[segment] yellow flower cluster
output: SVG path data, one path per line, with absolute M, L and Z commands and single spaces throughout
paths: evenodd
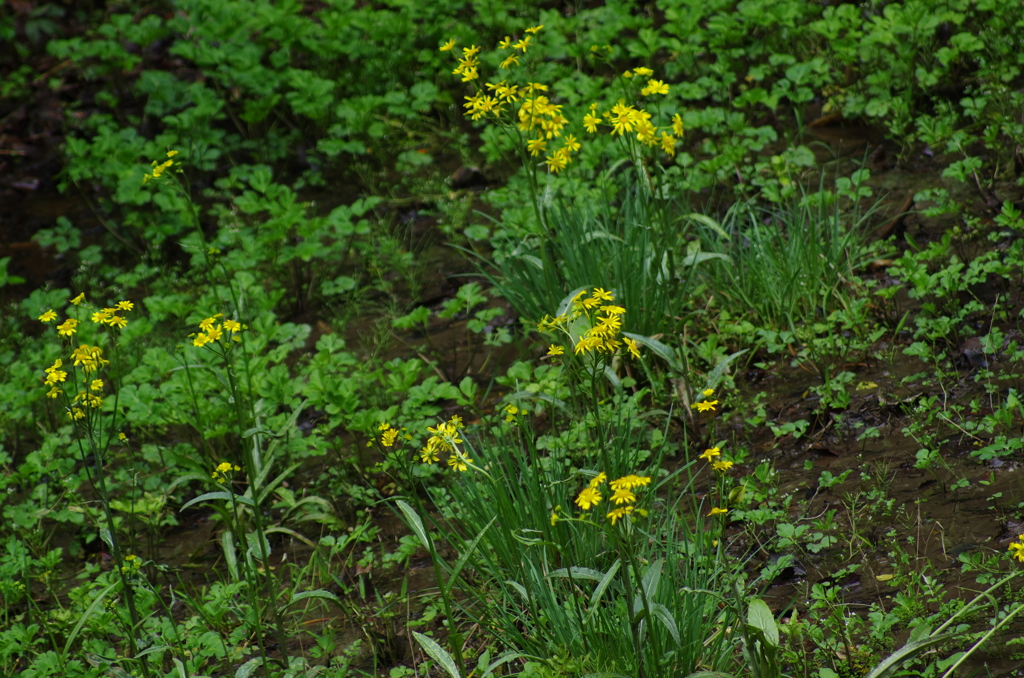
M 633 490 L 650 484 L 652 478 L 645 476 L 640 476 L 631 474 L 614 480 L 609 483 L 612 494 L 608 500 L 618 506 L 607 513 L 606 517 L 615 525 L 617 521 L 637 511 L 641 515 L 646 516 L 647 512 L 642 509 L 637 510 L 635 506 L 636 496 Z M 574 502 L 583 510 L 587 511 L 601 503 L 604 498 L 599 488 L 607 481 L 607 473 L 601 472 L 591 480 L 587 486 L 578 495 Z
M 121 572 L 127 575 L 132 575 L 136 574 L 140 571 L 143 561 L 138 555 L 131 554 L 124 557 L 125 565 L 120 566 Z
M 382 432 L 381 439 L 381 444 L 386 447 L 392 447 L 394 444 L 399 434 L 399 430 L 393 427 L 388 423 L 383 423 L 379 425 L 378 430 Z
M 716 411 L 716 408 L 719 403 L 719 400 L 710 400 L 714 395 L 714 389 L 709 388 L 701 391 L 702 399 L 692 404 L 691 406 L 701 412 Z
M 152 162 L 152 172 L 144 175 L 143 182 L 145 184 L 158 179 L 175 164 L 173 158 L 178 155 L 178 151 L 173 150 L 167 152 L 167 160 L 162 163 L 155 161 Z
M 1018 537 L 1019 541 L 1017 542 L 1011 542 L 1008 547 L 1008 550 L 1012 552 L 1012 557 L 1017 558 L 1020 562 L 1024 562 L 1024 533 Z
M 129 301 L 119 301 L 115 307 L 104 308 L 93 313 L 91 317 L 92 322 L 96 324 L 103 324 L 123 330 L 128 324 L 126 319 L 118 313 L 134 310 L 134 304 Z M 67 318 L 64 322 L 57 326 L 58 335 L 70 337 L 75 334 L 80 323 L 76 318 Z M 47 324 L 57 319 L 58 315 L 52 308 L 39 315 L 37 319 Z M 81 306 L 86 299 L 83 292 L 71 300 L 72 305 Z
M 466 115 L 473 120 L 491 118 L 510 126 L 515 125 L 526 137 L 526 150 L 534 157 L 544 154 L 544 163 L 550 172 L 559 173 L 570 164 L 582 145 L 573 134 L 562 135 L 569 122 L 561 104 L 554 104 L 546 94 L 548 86 L 533 81 L 521 86 L 504 79 L 497 82 L 487 82 L 472 96 L 465 97 Z M 613 135 L 635 134 L 639 141 L 649 147 L 660 146 L 665 153 L 674 155 L 678 137 L 683 133 L 682 118 L 676 113 L 670 126 L 656 127 L 651 113 L 628 104 L 622 99 L 611 110 L 600 112 L 594 102 L 583 118 L 583 126 L 589 133 L 596 133 L 601 125 L 611 126 Z M 538 25 L 525 30 L 527 35 L 515 43 L 509 35 L 499 42 L 499 49 L 508 52 L 499 67 L 505 71 L 517 66 L 531 44 L 531 40 L 544 26 Z M 474 45 L 463 49 L 453 74 L 462 77 L 463 83 L 479 80 L 479 47 Z M 664 82 L 650 77 L 639 93 L 645 97 L 668 94 L 669 86 Z M 655 73 L 649 68 L 639 67 L 625 73 L 623 77 L 650 76 Z M 455 40 L 451 39 L 441 47 L 441 51 L 455 50 Z M 548 145 L 554 138 L 563 140 L 558 148 L 549 149 Z
M 216 482 L 220 484 L 225 484 L 228 479 L 228 473 L 241 471 L 241 469 L 238 465 L 227 462 L 221 462 L 216 468 L 211 475 L 211 478 Z
M 718 472 L 724 473 L 734 466 L 734 462 L 722 459 L 715 459 L 721 455 L 720 448 L 716 446 L 706 449 L 699 457 L 711 463 L 713 469 Z
M 85 373 L 92 373 L 110 362 L 103 357 L 102 349 L 98 346 L 91 346 L 83 344 L 72 352 L 71 358 L 75 367 L 81 367 Z M 56 359 L 52 365 L 44 370 L 45 375 L 43 380 L 46 385 L 50 387 L 46 394 L 47 398 L 56 399 L 63 395 L 63 390 L 58 384 L 65 382 L 68 377 L 67 371 L 60 369 L 65 365 L 61 359 Z M 103 401 L 101 397 L 82 389 L 71 403 L 68 415 L 74 420 L 85 418 L 85 412 L 76 405 L 81 404 L 90 408 L 99 408 Z M 104 384 L 102 379 L 94 379 L 90 382 L 89 391 L 102 391 Z
M 103 358 L 103 350 L 98 346 L 90 346 L 86 344 L 81 344 L 78 348 L 73 351 L 71 356 L 75 367 L 81 366 L 84 372 L 88 374 L 96 371 L 105 365 L 109 364 L 109 361 Z
M 218 314 L 206 318 L 199 323 L 200 332 L 194 336 L 193 345 L 197 347 L 201 347 L 207 344 L 219 341 L 223 338 L 225 331 L 229 332 L 233 341 L 238 342 L 242 341 L 239 334 L 246 327 L 233 320 L 224 320 L 222 324 L 217 321 L 222 318 L 223 314 Z
M 102 405 L 103 399 L 96 395 L 83 390 L 79 392 L 73 401 L 72 405 L 82 404 L 87 407 L 92 408 L 98 408 Z
M 437 463 L 440 459 L 440 454 L 444 453 L 448 455 L 447 464 L 454 470 L 465 472 L 474 461 L 462 450 L 457 446 L 464 441 L 459 437 L 460 431 L 463 426 L 461 417 L 455 415 L 450 418 L 448 422 L 443 422 L 435 427 L 428 427 L 427 431 L 431 434 L 426 445 L 419 452 L 421 461 L 426 464 Z
M 567 167 L 582 146 L 574 135 L 567 135 L 559 147 L 548 152 L 548 143 L 554 138 L 562 138 L 564 128 L 570 123 L 562 110 L 562 105 L 553 103 L 545 93 L 548 86 L 534 82 L 519 86 L 503 79 L 495 83 L 488 82 L 473 95 L 465 97 L 466 115 L 474 120 L 490 117 L 506 124 L 516 123 L 520 132 L 527 134 L 526 148 L 533 157 L 546 153 L 544 163 L 550 172 L 558 173 Z M 678 139 L 683 133 L 683 121 L 678 113 L 671 118 L 671 124 L 663 127 L 655 126 L 651 112 L 620 100 L 609 111 L 599 111 L 598 103 L 593 103 L 583 117 L 583 127 L 590 133 L 597 133 L 600 125 L 610 126 L 612 135 L 621 136 L 634 133 L 638 141 L 648 147 L 660 147 L 664 153 L 674 156 Z M 521 54 L 525 55 L 534 35 L 542 29 L 541 25 L 526 29 L 527 35 L 515 43 L 509 35 L 499 42 L 499 49 L 508 52 L 499 67 L 505 71 L 519 65 Z M 670 85 L 653 77 L 654 71 L 645 67 L 637 67 L 622 74 L 627 79 L 647 77 L 646 85 L 640 86 L 639 94 L 644 97 L 668 95 Z M 474 45 L 463 49 L 453 74 L 461 76 L 463 83 L 479 80 L 479 47 Z M 441 51 L 453 51 L 456 45 L 453 38 L 440 47 Z M 511 119 L 503 117 L 511 110 Z
M 93 313 L 91 317 L 92 322 L 98 324 L 104 324 L 121 329 L 127 327 L 127 320 L 118 313 L 122 311 L 130 311 L 134 309 L 134 304 L 129 301 L 121 301 L 114 307 L 104 308 Z
M 569 327 L 575 325 L 575 321 L 584 316 L 588 319 L 590 327 L 574 341 L 574 354 L 579 355 L 589 352 L 596 353 L 614 353 L 624 345 L 634 358 L 640 359 L 639 342 L 629 337 L 621 337 L 622 319 L 626 312 L 625 308 L 608 302 L 614 302 L 614 294 L 597 286 L 588 296 L 587 290 L 581 290 L 572 298 L 568 311 L 556 317 L 545 316 L 538 324 L 538 329 L 543 332 L 561 331 L 573 340 Z M 551 344 L 548 350 L 548 356 L 558 356 L 564 354 L 565 349 L 561 345 Z

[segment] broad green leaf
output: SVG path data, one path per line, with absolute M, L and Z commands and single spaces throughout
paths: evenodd
M 236 671 L 235 678 L 248 678 L 262 665 L 263 661 L 262 657 L 257 657 L 252 659 L 251 659 L 240 666 Z
M 663 343 L 655 339 L 634 333 L 622 332 L 623 336 L 628 337 L 648 348 L 657 355 L 667 362 L 672 369 L 678 372 L 682 372 L 682 368 L 677 360 L 672 349 Z
M 712 218 L 699 213 L 691 213 L 683 217 L 697 222 L 711 229 L 724 239 L 729 240 L 730 238 L 729 234 Z
M 230 501 L 232 496 L 229 492 L 223 491 L 216 491 L 203 494 L 187 502 L 179 510 L 179 512 L 184 510 L 198 503 L 215 500 L 223 500 Z M 237 502 L 252 506 L 252 499 L 238 495 L 234 495 Z
M 750 602 L 748 610 L 748 623 L 752 626 L 762 631 L 767 642 L 773 647 L 778 647 L 779 641 L 779 631 L 774 616 L 766 603 L 760 599 L 755 599 Z
M 327 600 L 336 604 L 341 607 L 341 602 L 336 595 L 328 591 L 321 589 L 306 591 L 294 594 L 289 601 L 288 605 L 307 599 L 320 599 Z
M 408 524 L 423 545 L 428 551 L 432 551 L 430 540 L 421 519 L 412 507 L 402 500 L 398 500 L 396 503 L 404 515 Z
M 668 609 L 665 605 L 656 603 L 651 606 L 651 614 L 662 623 L 673 639 L 677 646 L 680 642 L 679 632 L 675 620 Z
M 417 641 L 428 655 L 432 658 L 453 678 L 461 678 L 458 668 L 455 662 L 449 654 L 435 641 L 426 635 L 413 631 L 413 635 Z

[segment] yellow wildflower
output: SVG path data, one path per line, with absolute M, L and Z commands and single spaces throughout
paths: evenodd
M 556 174 L 563 170 L 570 163 L 570 158 L 564 147 L 547 156 L 544 162 L 550 171 L 556 173 Z
M 531 41 L 531 36 L 527 36 L 522 39 L 513 45 L 513 49 L 525 53 Z
M 713 400 L 709 401 L 705 400 L 693 404 L 692 407 L 694 407 L 700 412 L 715 411 L 718 400 Z
M 500 41 L 498 45 L 500 49 L 508 49 L 511 45 L 511 36 L 507 36 L 502 40 Z
M 525 29 L 525 32 L 528 33 L 535 34 L 541 30 L 544 26 L 543 24 Z
M 654 71 L 652 69 L 645 67 L 638 67 L 633 69 L 632 73 L 637 76 L 645 77 L 653 75 Z
M 713 458 L 720 455 L 720 448 L 716 446 L 705 450 L 699 457 L 708 461 L 713 461 Z
M 552 356 L 556 356 L 563 355 L 565 351 L 564 347 L 560 346 L 561 345 L 551 344 L 548 350 L 547 355 Z
M 445 52 L 446 51 L 450 51 L 454 48 L 456 44 L 456 40 L 453 38 L 451 38 L 440 47 L 439 51 Z
M 624 337 L 623 340 L 630 354 L 636 359 L 640 359 L 640 355 L 638 346 L 638 342 L 628 337 Z
M 607 474 L 603 471 L 589 481 L 589 487 L 596 488 L 607 481 Z
M 222 314 L 217 314 L 214 316 L 206 318 L 198 324 L 200 328 L 203 332 L 208 332 L 214 325 L 218 319 L 222 317 Z
M 503 69 L 510 69 L 511 67 L 519 64 L 519 55 L 514 54 L 510 55 L 499 64 L 499 67 Z
M 546 145 L 546 141 L 543 139 L 537 138 L 539 139 L 532 139 L 527 142 L 527 148 L 532 156 L 540 155 L 545 149 Z
M 676 151 L 675 147 L 677 142 L 676 138 L 663 132 L 662 131 L 660 138 L 660 142 L 663 152 L 668 154 L 674 156 Z
M 57 318 L 57 314 L 53 309 L 48 310 L 38 317 L 38 320 L 47 323 Z
M 682 119 L 679 113 L 677 113 L 672 116 L 672 125 L 673 131 L 676 137 L 681 137 L 684 132 L 684 128 Z
M 602 499 L 602 495 L 595 487 L 589 486 L 581 491 L 575 500 L 575 502 L 582 510 L 589 510 L 600 503 Z
M 1018 536 L 1019 542 L 1013 542 L 1009 544 L 1008 549 L 1013 552 L 1012 557 L 1017 558 L 1019 561 L 1024 562 L 1024 534 Z
M 419 451 L 422 463 L 428 464 L 439 462 L 439 457 L 437 448 L 429 444 L 428 440 L 428 445 Z
M 649 96 L 653 94 L 662 94 L 660 95 L 668 94 L 669 88 L 667 84 L 661 81 L 654 79 L 650 79 L 646 87 L 641 90 L 641 94 L 644 96 Z
M 610 500 L 617 505 L 625 503 L 631 503 L 635 502 L 636 498 L 635 494 L 629 489 L 622 487 L 615 489 Z
M 650 477 L 634 475 L 633 473 L 615 480 L 610 483 L 610 487 L 614 490 L 623 489 L 633 489 L 644 486 L 649 485 L 651 481 Z
M 707 515 L 708 516 L 712 516 L 724 514 L 728 513 L 728 509 L 724 509 L 719 507 L 713 507 Z
M 448 465 L 452 467 L 452 469 L 460 472 L 464 472 L 468 470 L 468 464 L 473 463 L 473 460 L 460 452 L 456 451 L 455 453 L 450 455 L 447 461 Z
M 90 390 L 97 391 L 101 391 L 104 386 L 104 381 L 101 379 L 93 379 L 90 384 Z
M 593 110 L 585 115 L 583 121 L 585 129 L 589 133 L 596 133 L 598 125 L 601 123 L 600 117 L 596 116 Z
M 619 519 L 631 514 L 635 510 L 635 506 L 626 506 L 624 507 L 616 508 L 608 513 L 607 516 L 610 520 L 613 527 Z
M 726 460 L 722 460 L 713 463 L 712 466 L 715 471 L 722 473 L 724 473 L 730 469 L 734 464 L 734 462 Z
M 127 311 L 131 311 L 134 309 L 134 305 L 132 301 L 121 300 L 116 305 L 117 309 Z
M 91 319 L 93 323 L 104 323 L 108 321 L 112 316 L 112 309 L 107 308 L 97 311 L 92 314 Z
M 62 324 L 57 326 L 57 329 L 60 336 L 66 336 L 70 337 L 76 333 L 78 324 L 79 324 L 78 320 L 68 318 Z
M 223 323 L 223 329 L 233 333 L 239 333 L 242 329 L 241 324 L 236 321 L 232 320 L 225 320 Z
M 77 306 L 84 302 L 85 298 L 84 292 L 79 294 L 71 300 L 72 304 Z

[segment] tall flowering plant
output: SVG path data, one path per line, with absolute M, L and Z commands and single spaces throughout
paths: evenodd
M 494 60 L 501 62 L 490 80 L 482 76 L 481 48 L 476 45 L 459 47 L 453 38 L 439 48 L 453 55 L 456 61 L 452 74 L 473 90 L 464 97 L 464 115 L 474 121 L 483 121 L 494 126 L 511 141 L 525 168 L 535 194 L 534 207 L 540 224 L 547 224 L 539 199 L 539 176 L 543 173 L 557 175 L 567 170 L 581 151 L 588 136 L 611 135 L 621 153 L 631 160 L 648 198 L 657 196 L 657 173 L 650 171 L 657 163 L 674 157 L 684 131 L 681 113 L 664 110 L 661 99 L 669 93 L 669 84 L 655 78 L 653 69 L 640 66 L 619 74 L 611 89 L 619 93 L 617 101 L 608 107 L 592 101 L 586 108 L 572 111 L 554 100 L 548 85 L 535 79 L 538 65 L 533 58 L 543 24 L 526 29 L 519 39 L 507 36 L 498 43 Z

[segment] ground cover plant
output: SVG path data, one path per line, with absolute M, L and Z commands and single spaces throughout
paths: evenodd
M 0 182 L 8 240 L 0 253 L 0 601 L 0 674 L 15 676 L 238 676 L 777 676 L 1008 675 L 1021 667 L 1018 569 L 1023 561 L 1021 326 L 1024 285 L 1020 10 L 1006 3 L 952 0 L 824 4 L 802 0 L 726 2 L 299 3 L 175 1 L 164 4 L 0 2 Z

